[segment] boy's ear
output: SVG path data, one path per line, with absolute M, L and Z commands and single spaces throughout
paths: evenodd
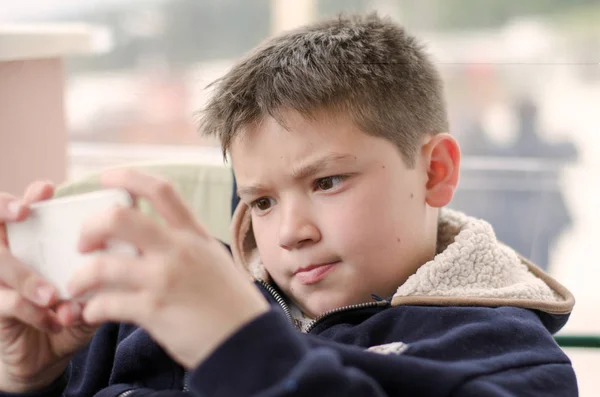
M 440 208 L 448 204 L 452 199 L 456 188 L 458 184 L 461 154 L 457 141 L 449 133 L 441 133 L 431 137 L 422 147 L 422 153 L 427 173 L 426 196 L 426 203 L 430 206 L 436 208 Z

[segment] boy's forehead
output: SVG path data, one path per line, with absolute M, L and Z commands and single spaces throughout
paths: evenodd
M 317 141 L 321 144 L 326 143 L 333 144 L 347 144 L 367 134 L 363 133 L 350 117 L 343 114 L 323 111 L 316 111 L 306 115 L 294 110 L 279 111 L 275 116 L 265 116 L 260 121 L 241 127 L 233 139 L 231 145 L 231 156 L 236 158 L 236 153 L 241 154 L 256 150 L 260 151 L 271 143 L 277 145 L 277 140 L 293 141 L 297 144 L 308 144 Z
M 360 155 L 360 146 L 352 142 L 352 131 L 345 131 L 352 127 L 345 123 L 336 123 L 329 119 L 310 119 L 293 116 L 286 119 L 285 125 L 272 118 L 266 119 L 259 125 L 243 130 L 232 142 L 230 153 L 235 173 L 242 178 L 246 175 L 252 177 L 269 170 L 269 174 L 275 172 L 293 177 L 314 173 L 317 169 L 341 163 L 347 164 L 357 160 Z

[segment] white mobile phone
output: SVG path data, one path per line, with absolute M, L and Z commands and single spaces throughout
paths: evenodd
M 25 221 L 7 223 L 7 234 L 9 246 L 12 255 L 57 287 L 61 298 L 70 299 L 66 289 L 67 284 L 76 268 L 89 262 L 91 256 L 96 253 L 81 254 L 77 248 L 81 235 L 82 228 L 85 222 L 95 215 L 116 207 L 131 207 L 135 204 L 130 194 L 122 189 L 106 189 L 90 193 L 54 199 L 37 203 L 30 206 L 30 215 Z M 111 242 L 106 251 L 129 255 L 137 255 L 137 250 L 129 244 L 121 242 Z

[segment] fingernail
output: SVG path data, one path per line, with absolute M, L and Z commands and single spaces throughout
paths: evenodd
M 8 209 L 11 216 L 16 217 L 18 216 L 21 210 L 23 205 L 22 204 L 20 201 L 13 201 L 8 204 Z
M 53 288 L 48 286 L 41 286 L 43 287 L 38 287 L 36 291 L 36 303 L 45 306 L 49 304 L 53 296 L 54 292 Z

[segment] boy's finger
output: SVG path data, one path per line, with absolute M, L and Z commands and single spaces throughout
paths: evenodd
M 0 193 L 0 224 L 3 224 L 7 221 L 16 221 L 23 220 L 27 215 L 27 209 L 23 202 L 19 200 L 15 197 L 9 194 L 4 193 Z
M 15 318 L 44 332 L 58 332 L 61 328 L 55 315 L 51 310 L 38 307 L 23 297 L 15 290 L 4 288 L 0 288 L 0 317 L 4 317 Z
M 101 179 L 103 186 L 110 188 L 123 188 L 127 190 L 135 196 L 144 198 L 148 200 L 155 211 L 172 227 L 187 228 L 200 232 L 206 233 L 206 231 L 196 222 L 192 213 L 172 185 L 166 180 L 131 169 L 120 169 L 116 170 L 110 170 L 103 173 Z
M 8 239 L 7 235 L 6 226 L 4 223 L 0 223 L 0 249 L 4 249 L 8 248 Z
M 41 307 L 47 307 L 53 304 L 57 299 L 57 291 L 53 286 L 43 280 L 36 274 L 30 270 L 23 264 L 15 258 L 5 249 L 0 249 L 0 283 L 8 287 L 17 291 L 20 295 Z
M 60 324 L 66 327 L 69 327 L 81 322 L 83 320 L 82 316 L 83 308 L 83 304 L 79 302 L 73 301 L 66 301 L 60 303 L 55 310 L 57 318 Z
M 113 292 L 106 292 L 95 295 L 86 305 L 83 312 L 83 317 L 86 323 L 96 325 L 107 322 L 117 322 L 130 323 L 142 326 L 146 318 L 147 306 L 142 298 L 142 294 L 134 292 L 111 291 Z
M 4 193 L 0 193 L 0 247 L 8 247 L 7 235 L 5 223 L 8 220 L 16 220 L 22 211 L 20 208 L 14 208 L 15 204 L 11 205 L 9 204 L 16 201 L 16 199 L 14 196 Z M 20 204 L 16 204 L 17 206 Z
M 21 201 L 14 196 L 6 193 L 0 193 L 0 246 L 8 246 L 5 221 L 21 221 L 27 218 L 29 211 L 28 205 L 34 202 L 45 200 L 51 198 L 54 193 L 54 189 L 53 184 L 49 182 L 38 181 L 29 185 L 24 197 Z
M 112 255 L 99 255 L 92 259 L 90 263 L 78 269 L 73 275 L 67 287 L 69 292 L 74 299 L 85 295 L 111 289 L 138 290 L 149 284 L 147 277 L 148 269 L 136 258 L 117 257 Z
M 8 221 L 23 221 L 29 214 L 29 210 L 28 205 L 32 203 L 49 199 L 54 195 L 54 186 L 49 182 L 38 181 L 29 185 L 23 199 L 20 200 L 13 196 L 5 193 L 0 193 L 0 225 Z M 1 228 L 0 233 L 0 240 L 4 241 L 6 240 L 6 236 L 4 228 Z
M 52 198 L 54 191 L 54 183 L 47 181 L 35 181 L 28 186 L 24 195 L 23 202 L 28 205 L 29 204 L 45 200 Z
M 160 249 L 168 244 L 168 238 L 163 228 L 156 222 L 148 216 L 133 208 L 118 207 L 97 215 L 86 221 L 82 229 L 81 236 L 79 242 L 79 250 L 84 253 L 106 248 L 110 241 L 119 241 L 130 243 L 143 252 Z

